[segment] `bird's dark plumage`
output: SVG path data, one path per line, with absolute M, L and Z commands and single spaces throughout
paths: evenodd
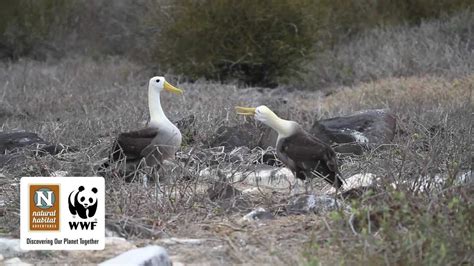
M 111 156 L 113 161 L 120 160 L 124 155 L 128 163 L 137 162 L 144 158 L 148 165 L 159 165 L 163 159 L 174 156 L 175 147 L 171 146 L 166 146 L 165 144 L 159 145 L 160 142 L 158 141 L 162 139 L 159 128 L 148 127 L 141 130 L 123 133 L 119 135 L 115 143 Z
M 294 172 L 297 178 L 304 180 L 315 176 L 314 171 L 321 177 L 336 188 L 340 188 L 343 183 L 338 170 L 336 155 L 333 149 L 322 141 L 306 132 L 299 125 L 295 133 L 288 137 L 278 139 L 277 144 L 277 154 L 280 160 L 289 168 Z

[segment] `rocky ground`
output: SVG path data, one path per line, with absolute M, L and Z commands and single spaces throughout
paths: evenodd
M 185 98 L 179 99 L 163 94 L 164 109 L 173 121 L 179 121 L 185 140 L 176 160 L 166 164 L 158 179 L 153 170 L 145 167 L 133 173 L 123 172 L 120 164 L 101 169 L 117 133 L 141 126 L 146 119 L 146 76 L 126 62 L 114 61 L 100 64 L 73 60 L 50 65 L 33 62 L 5 66 L 1 75 L 6 80 L 0 108 L 2 123 L 0 139 L 0 255 L 3 263 L 66 263 L 70 264 L 99 263 L 132 249 L 153 246 L 163 246 L 174 264 L 315 264 L 413 264 L 418 263 L 455 264 L 472 262 L 473 187 L 472 182 L 472 90 L 474 83 L 472 74 L 456 79 L 429 76 L 380 80 L 351 87 L 333 88 L 326 94 L 282 88 L 272 90 L 202 82 L 177 84 L 185 90 Z M 106 177 L 106 197 L 107 245 L 104 251 L 82 252 L 23 252 L 18 249 L 19 223 L 18 183 L 21 176 L 87 176 L 100 174 Z M 297 121 L 314 134 L 334 130 L 331 118 L 351 116 L 365 110 L 388 110 L 395 122 L 389 138 L 353 135 L 378 126 L 350 128 L 342 133 L 353 137 L 346 148 L 335 138 L 330 141 L 338 151 L 340 169 L 347 182 L 344 190 L 337 193 L 321 180 L 304 183 L 296 180 L 274 157 L 274 149 L 265 142 L 273 136 L 265 128 L 236 116 L 233 110 L 234 105 L 252 106 L 265 103 L 283 117 Z M 155 252 L 162 253 L 151 247 L 139 256 Z

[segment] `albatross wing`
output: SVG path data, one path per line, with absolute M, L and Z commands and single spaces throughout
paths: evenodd
M 126 157 L 128 161 L 136 160 L 137 159 L 141 159 L 142 155 L 142 151 L 152 143 L 154 138 L 158 135 L 158 128 L 145 128 L 140 130 L 131 132 L 121 133 L 119 135 L 114 146 L 112 154 L 112 158 L 115 160 L 119 160 L 122 154 Z
M 174 134 L 158 128 L 149 127 L 141 130 L 124 133 L 121 133 L 118 137 L 112 154 L 114 160 L 118 160 L 123 154 L 128 162 L 131 162 L 145 158 L 148 165 L 153 165 L 160 164 L 164 159 L 173 158 L 175 153 L 180 146 L 181 138 L 178 134 Z
M 147 165 L 153 165 L 161 163 L 163 160 L 168 159 L 174 158 L 176 153 L 179 148 L 181 144 L 181 134 L 178 129 L 174 130 L 168 131 L 162 129 L 157 131 L 156 136 L 152 139 L 151 143 L 144 148 L 141 152 L 140 156 L 146 159 Z
M 332 185 L 337 188 L 341 187 L 343 182 L 339 175 L 335 153 L 332 148 L 320 140 L 301 129 L 299 129 L 296 133 L 288 137 L 279 139 L 277 143 L 277 153 L 280 160 L 296 173 L 296 177 L 303 180 L 314 175 L 312 171 L 318 172 L 322 178 Z

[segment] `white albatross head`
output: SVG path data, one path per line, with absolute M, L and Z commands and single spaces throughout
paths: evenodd
M 182 94 L 183 92 L 182 90 L 175 87 L 166 81 L 164 77 L 160 76 L 156 76 L 152 78 L 151 78 L 149 82 L 149 88 L 155 90 L 156 92 L 160 92 L 164 90 L 177 94 Z
M 276 130 L 281 137 L 288 137 L 294 133 L 298 125 L 296 122 L 279 118 L 274 112 L 265 105 L 262 105 L 255 108 L 249 107 L 241 107 L 239 106 L 235 107 L 237 114 L 248 116 L 253 116 L 255 119 Z
M 176 127 L 171 123 L 164 113 L 161 105 L 160 94 L 163 90 L 171 92 L 177 94 L 183 94 L 182 90 L 175 87 L 167 82 L 164 77 L 157 76 L 150 79 L 148 89 L 148 103 L 150 118 L 148 125 L 157 127 L 156 126 L 172 128 Z

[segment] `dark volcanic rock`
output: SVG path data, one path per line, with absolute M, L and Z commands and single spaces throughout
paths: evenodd
M 322 121 L 315 121 L 310 131 L 313 135 L 317 137 L 326 143 L 348 143 L 356 141 L 356 139 L 348 132 L 344 132 L 343 130 L 339 129 L 332 129 L 325 126 L 321 123 L 320 122 L 325 120 L 320 120 Z
M 14 151 L 14 150 L 32 145 L 50 145 L 35 133 L 28 132 L 24 132 L 2 133 L 0 131 L 0 153 L 4 153 L 7 151 Z
M 20 156 L 17 152 L 21 149 L 26 148 L 30 148 L 35 151 L 38 155 L 47 154 L 57 155 L 58 153 L 74 151 L 75 149 L 71 147 L 61 144 L 51 144 L 47 142 L 40 137 L 36 133 L 28 132 L 14 132 L 8 133 L 0 132 L 0 168 L 8 164 L 24 159 L 23 155 Z
M 349 133 L 342 130 L 336 129 L 331 129 L 323 125 L 317 121 L 315 121 L 310 131 L 310 133 L 329 145 L 331 145 L 336 152 L 341 153 L 361 155 L 363 152 L 363 147 L 357 141 L 355 137 Z
M 244 146 L 252 149 L 256 147 L 260 147 L 264 149 L 270 147 L 274 147 L 276 142 L 277 137 L 277 133 L 272 129 L 266 126 L 260 124 L 250 123 L 240 124 L 242 125 L 230 126 L 222 126 L 218 129 L 216 133 L 211 139 L 208 144 L 211 147 L 216 147 L 221 146 L 225 147 L 226 152 L 233 150 L 235 148 Z
M 340 143 L 334 144 L 332 145 L 332 149 L 333 148 L 335 152 L 343 154 L 354 155 L 362 155 L 364 151 L 364 146 L 358 143 L 354 142 L 350 143 L 344 143 L 338 144 Z
M 338 117 L 314 121 L 310 133 L 327 143 L 331 144 L 336 152 L 340 153 L 355 154 L 360 155 L 367 146 L 373 144 L 382 144 L 392 141 L 395 133 L 396 123 L 395 117 L 387 110 L 365 110 L 348 116 Z
M 226 151 L 229 151 L 237 147 L 245 146 L 249 148 L 253 148 L 259 145 L 260 140 L 263 136 L 263 131 L 253 123 L 246 123 L 241 125 L 233 126 L 222 126 L 218 129 L 216 133 L 212 138 L 209 143 L 210 147 L 224 146 Z
M 380 144 L 387 143 L 393 140 L 395 134 L 396 124 L 396 119 L 392 113 L 388 110 L 382 109 L 377 109 L 375 110 L 366 110 L 358 112 L 352 115 L 321 120 L 314 123 L 311 132 L 313 133 L 317 133 L 321 126 L 332 132 L 339 132 L 339 134 L 332 133 L 334 142 L 339 143 L 347 143 L 349 139 L 349 135 L 355 135 L 362 134 L 370 144 Z

